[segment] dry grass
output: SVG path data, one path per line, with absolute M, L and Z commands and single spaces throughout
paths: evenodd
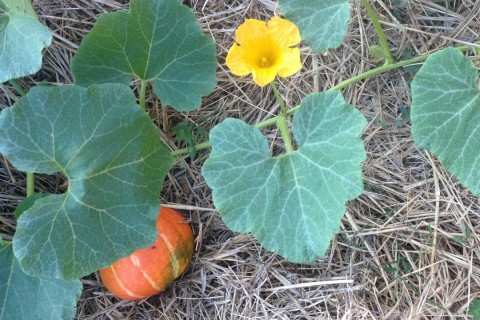
M 408 120 L 400 111 L 408 109 L 411 101 L 409 85 L 412 75 L 397 70 L 353 84 L 342 91 L 347 101 L 353 104 L 367 117 L 369 124 L 363 135 L 368 155 L 363 167 L 365 191 L 358 199 L 350 202 L 339 234 L 334 238 L 327 256 L 312 265 L 295 265 L 262 249 L 252 236 L 233 233 L 227 229 L 213 206 L 209 191 L 199 171 L 209 152 L 204 152 L 195 160 L 180 160 L 167 177 L 162 194 L 163 202 L 178 207 L 191 222 L 196 235 L 196 250 L 191 268 L 164 293 L 139 302 L 118 301 L 107 292 L 95 273 L 83 279 L 84 291 L 78 306 L 77 319 L 429 319 L 465 319 L 469 303 L 480 293 L 480 200 L 464 189 L 436 160 L 413 144 Z M 152 95 L 149 100 L 150 111 L 170 147 L 175 148 L 171 128 L 183 119 L 208 129 L 227 117 L 239 118 L 252 124 L 276 114 L 278 107 L 268 89 L 259 89 L 247 78 L 240 79 L 231 75 L 224 65 L 225 55 L 233 40 L 233 31 L 247 16 L 266 20 L 280 11 L 275 1 L 193 0 L 184 2 L 193 8 L 203 29 L 216 40 L 218 55 L 218 85 L 200 110 L 183 113 L 159 106 Z M 397 60 L 408 49 L 416 55 L 435 51 L 450 45 L 468 44 L 478 39 L 480 30 L 479 3 L 472 0 L 437 1 L 419 0 L 378 0 L 374 3 Z M 340 48 L 321 54 L 313 54 L 307 46 L 302 46 L 303 70 L 293 77 L 280 80 L 279 88 L 288 105 L 295 106 L 308 92 L 325 90 L 344 80 L 381 64 L 369 57 L 369 47 L 377 42 L 374 29 L 359 1 L 352 0 L 349 32 Z M 54 44 L 45 51 L 44 66 L 38 74 L 19 81 L 24 87 L 31 87 L 42 81 L 61 83 L 73 81 L 68 65 L 81 40 L 100 13 L 128 8 L 128 1 L 106 0 L 33 0 L 39 18 L 55 32 Z M 0 158 L 0 234 L 13 235 L 14 223 L 10 214 L 24 194 L 25 177 Z M 42 177 L 37 183 L 37 190 L 56 192 L 61 184 L 61 177 Z M 18 94 L 9 85 L 1 85 L 0 103 L 4 108 L 16 101 Z M 278 135 L 272 128 L 264 131 L 275 146 Z M 445 9 L 444 2 L 450 3 L 450 9 Z

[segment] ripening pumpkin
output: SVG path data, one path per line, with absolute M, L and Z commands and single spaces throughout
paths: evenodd
M 110 266 L 99 271 L 101 279 L 109 291 L 119 298 L 129 300 L 138 300 L 162 292 L 179 276 L 184 272 L 190 262 L 193 255 L 193 251 L 194 241 L 192 231 L 187 221 L 177 212 L 171 208 L 161 207 L 157 221 L 156 227 L 159 235 L 155 243 L 150 247 L 136 251 L 128 257 L 120 259 Z

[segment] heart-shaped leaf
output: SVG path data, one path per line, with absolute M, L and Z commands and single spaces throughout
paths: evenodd
M 320 1 L 302 0 L 279 0 L 280 6 L 286 18 L 296 24 L 299 28 L 302 37 L 315 52 L 322 52 L 330 48 L 337 48 L 341 43 L 348 30 L 348 23 L 350 16 L 349 0 L 324 0 Z
M 148 81 L 154 81 L 153 86 L 154 91 L 164 103 L 178 110 L 191 110 L 201 107 L 201 97 L 210 93 L 216 85 L 216 54 L 213 40 L 203 34 L 192 11 L 177 0 L 131 0 L 130 13 L 120 11 L 101 15 L 90 33 L 83 40 L 72 62 L 72 69 L 77 84 L 87 86 L 93 83 L 120 83 L 129 84 L 133 77 Z
M 58 279 L 44 279 L 30 276 L 24 273 L 20 267 L 13 253 L 11 244 L 3 244 L 0 239 L 0 320 L 30 320 L 34 319 L 53 320 L 73 319 L 75 315 L 75 308 L 77 300 L 80 296 L 82 289 L 82 283 L 78 280 L 66 281 Z
M 52 36 L 48 28 L 41 24 L 32 8 L 29 0 L 0 0 L 0 11 L 4 11 L 5 15 L 0 17 L 0 83 L 16 78 L 35 73 L 41 68 L 42 60 L 42 49 L 50 45 L 52 40 Z
M 430 56 L 416 75 L 412 83 L 412 102 L 411 111 L 412 133 L 414 141 L 419 147 L 430 151 L 440 160 L 447 170 L 454 174 L 464 186 L 476 195 L 480 195 L 480 91 L 478 87 L 478 73 L 470 59 L 466 58 L 457 48 L 447 48 Z
M 345 202 L 358 196 L 362 193 L 361 164 L 366 156 L 363 143 L 359 136 L 366 125 L 366 120 L 356 109 L 346 103 L 339 92 L 327 92 L 320 94 L 311 94 L 305 98 L 293 121 L 293 133 L 299 146 L 297 151 L 276 157 L 270 157 L 268 143 L 257 128 L 235 119 L 228 119 L 211 130 L 210 135 L 213 150 L 203 167 L 203 174 L 208 185 L 212 188 L 214 204 L 228 226 L 233 230 L 239 232 L 251 232 L 265 248 L 278 253 L 290 261 L 302 263 L 311 262 L 320 256 L 324 255 L 334 234 L 339 230 L 340 221 L 345 211 Z
M 68 190 L 63 194 L 53 195 L 37 200 L 34 205 L 20 216 L 13 242 L 14 252 L 24 271 L 30 275 L 51 278 L 76 279 L 104 267 L 140 248 L 150 245 L 156 238 L 155 224 L 159 208 L 159 193 L 165 176 L 172 164 L 170 153 L 160 141 L 159 132 L 147 114 L 140 109 L 132 92 L 128 87 L 118 84 L 103 84 L 86 88 L 75 86 L 33 88 L 11 108 L 4 109 L 0 115 L 0 151 L 20 170 L 50 174 L 61 171 L 69 180 Z

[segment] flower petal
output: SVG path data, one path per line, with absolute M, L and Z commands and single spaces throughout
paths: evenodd
M 287 20 L 277 17 L 273 17 L 268 21 L 267 25 L 269 32 L 276 43 L 281 48 L 291 47 L 298 44 L 301 40 L 300 32 L 297 26 L 291 22 Z
M 262 21 L 254 19 L 247 19 L 238 28 L 235 33 L 236 37 L 236 42 L 230 49 L 227 55 L 226 64 L 233 74 L 240 76 L 244 76 L 252 73 L 253 79 L 261 88 L 274 80 L 277 74 L 282 77 L 288 77 L 301 69 L 300 52 L 298 48 L 291 48 L 301 41 L 299 30 L 293 23 L 278 17 L 274 17 L 266 23 Z
M 232 73 L 238 76 L 244 76 L 250 74 L 252 71 L 252 67 L 249 62 L 251 60 L 248 56 L 249 52 L 242 47 L 237 45 L 238 44 L 233 44 L 228 53 L 226 59 L 226 64 Z
M 261 46 L 265 38 L 268 37 L 267 26 L 266 22 L 254 19 L 246 19 L 238 28 L 235 33 L 236 38 L 236 42 L 241 46 Z
M 282 52 L 281 61 L 279 62 L 279 66 L 277 70 L 279 77 L 288 77 L 300 70 L 302 66 L 300 58 L 300 50 L 297 48 L 291 48 Z
M 276 69 L 274 68 L 255 68 L 252 72 L 254 82 L 261 87 L 263 87 L 268 84 L 275 80 L 276 73 Z

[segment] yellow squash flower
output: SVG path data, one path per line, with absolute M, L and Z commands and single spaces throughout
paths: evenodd
M 233 74 L 240 76 L 245 76 L 252 73 L 253 79 L 258 85 L 262 87 L 272 82 L 277 74 L 281 77 L 287 77 L 292 75 L 301 69 L 300 52 L 298 48 L 294 47 L 302 40 L 297 26 L 287 20 L 277 17 L 273 17 L 266 23 L 262 21 L 254 19 L 247 19 L 236 31 L 236 41 L 230 49 L 226 59 L 226 64 Z

